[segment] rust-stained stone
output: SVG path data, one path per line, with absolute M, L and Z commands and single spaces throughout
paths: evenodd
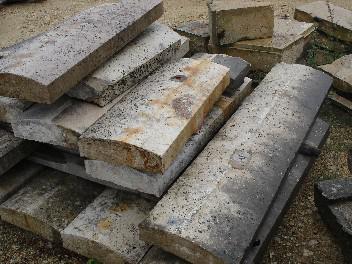
M 103 187 L 97 184 L 61 172 L 46 168 L 40 172 L 35 176 L 21 189 L 0 206 L 0 215 L 2 220 L 8 222 L 24 229 L 40 235 L 49 240 L 57 242 L 61 241 L 60 232 L 72 221 L 103 191 Z
M 284 177 L 313 123 L 332 83 L 331 78 L 323 73 L 302 65 L 278 64 L 267 76 L 205 148 L 153 209 L 148 217 L 140 226 L 140 238 L 193 263 L 241 263 L 244 254 L 250 246 L 272 203 Z
M 315 22 L 318 24 L 318 29 L 329 35 L 334 37 L 337 39 L 351 43 L 352 41 L 352 11 L 343 8 L 335 5 L 328 1 L 317 1 L 310 3 L 306 4 L 296 7 L 294 18 L 299 21 L 303 21 L 312 23 Z
M 80 137 L 79 144 L 80 153 L 89 159 L 105 161 L 112 164 L 129 166 L 142 171 L 154 173 L 163 173 L 172 163 L 190 137 L 198 130 L 207 114 L 229 84 L 229 68 L 204 60 L 182 59 L 166 65 L 149 77 L 115 105 Z
M 98 67 L 161 16 L 163 12 L 162 0 L 122 0 L 117 3 L 100 5 L 84 11 L 56 26 L 47 32 L 25 41 L 0 51 L 0 95 L 42 103 L 51 103 L 66 92 Z

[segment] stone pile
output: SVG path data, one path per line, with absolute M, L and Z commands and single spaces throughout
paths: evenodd
M 117 3 L 102 5 L 85 11 L 42 34 L 0 51 L 0 125 L 0 215 L 1 219 L 46 238 L 82 255 L 106 263 L 220 263 L 251 263 L 259 259 L 289 201 L 326 137 L 329 125 L 316 118 L 322 103 L 332 83 L 332 79 L 324 73 L 302 65 L 277 64 L 252 95 L 252 80 L 247 78 L 251 65 L 243 59 L 223 54 L 198 53 L 190 58 L 182 58 L 189 50 L 189 40 L 156 21 L 163 13 L 162 0 L 123 0 Z M 255 38 L 272 36 L 274 30 L 271 7 L 264 5 L 224 9 L 222 4 L 214 4 L 214 24 L 222 27 L 213 28 L 219 45 Z M 268 23 L 258 30 L 250 23 L 245 31 L 247 12 L 255 19 L 259 10 L 264 10 L 260 17 Z M 225 23 L 227 18 L 242 21 L 242 26 L 234 31 Z

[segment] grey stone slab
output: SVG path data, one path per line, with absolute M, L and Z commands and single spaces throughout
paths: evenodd
M 335 203 L 339 201 L 352 200 L 352 180 L 350 179 L 335 179 L 331 180 L 328 180 L 319 182 L 315 184 L 315 196 L 316 200 L 320 198 L 320 203 L 330 204 Z
M 92 102 L 101 106 L 104 106 L 123 93 L 138 83 L 166 62 L 173 58 L 180 47 L 181 43 L 181 36 L 165 25 L 156 22 L 149 26 L 146 30 L 97 70 L 77 86 L 68 91 L 68 95 L 85 101 Z
M 313 123 L 332 83 L 332 79 L 323 73 L 302 65 L 278 64 L 267 76 L 205 148 L 157 204 L 148 217 L 140 226 L 140 235 L 142 239 L 193 263 L 240 263 L 243 259 L 243 254 L 252 244 L 258 227 L 262 224 L 280 186 L 298 151 Z
M 154 173 L 162 173 L 167 170 L 190 137 L 198 130 L 205 117 L 219 98 L 229 83 L 229 71 L 226 67 L 204 60 L 183 59 L 167 64 L 150 76 L 115 105 L 80 137 L 79 144 L 80 154 L 89 159 L 105 161 L 112 164 L 128 166 L 142 171 Z
M 28 182 L 25 186 L 12 196 L 0 206 L 0 215 L 2 220 L 34 233 L 38 234 L 51 241 L 59 242 L 61 239 L 60 232 L 72 221 L 103 191 L 103 187 L 97 184 L 61 172 L 46 168 Z
M 56 26 L 47 32 L 23 42 L 2 50 L 0 54 L 0 95 L 42 103 L 52 103 L 71 88 L 97 68 L 115 53 L 122 48 L 162 15 L 163 11 L 162 0 L 122 0 L 117 3 L 100 5 L 84 11 Z
M 327 65 L 323 65 L 318 68 L 322 69 L 325 72 L 329 74 L 334 78 L 334 82 L 333 85 L 335 89 L 343 92 L 352 93 L 352 55 L 346 55 L 337 60 L 332 63 Z
M 134 194 L 111 189 L 107 189 L 99 196 L 68 226 L 61 232 L 64 247 L 68 249 L 90 258 L 94 258 L 103 263 L 138 263 L 143 257 L 151 246 L 139 239 L 139 231 L 138 226 L 146 217 L 155 204 L 154 202 L 141 198 Z
M 24 111 L 29 108 L 32 104 L 31 102 L 28 102 L 14 98 L 0 96 L 0 122 L 10 123 L 15 121 L 23 112 Z
M 208 2 L 209 26 L 210 42 L 214 45 L 220 45 L 231 44 L 241 40 L 268 38 L 273 36 L 274 22 L 274 12 L 273 7 L 265 3 L 252 2 L 248 1 L 241 2 L 229 0 L 212 0 Z
M 186 261 L 181 259 L 180 258 L 157 247 L 153 246 L 148 252 L 145 256 L 140 262 L 139 264 L 187 264 L 190 263 Z
M 22 160 L 27 157 L 30 153 L 34 151 L 37 145 L 35 143 L 31 142 L 21 139 L 17 138 L 10 132 L 0 129 L 0 175 L 1 175 L 10 169 Z
M 2 203 L 23 186 L 28 180 L 39 172 L 43 167 L 37 164 L 27 161 L 22 161 L 4 174 L 0 176 L 0 203 Z
M 186 37 L 182 36 L 181 37 L 181 45 L 180 47 L 177 51 L 174 57 L 174 60 L 176 60 L 180 59 L 184 57 L 189 53 L 190 49 L 190 39 Z
M 251 93 L 252 89 L 252 81 L 246 77 L 245 83 L 236 91 L 232 97 L 222 96 L 209 114 L 205 119 L 203 124 L 199 130 L 191 137 L 177 156 L 175 160 L 169 168 L 164 173 L 154 174 L 142 172 L 127 166 L 117 166 L 103 161 L 95 160 L 85 160 L 86 172 L 96 181 L 114 188 L 123 189 L 150 195 L 157 197 L 161 197 L 169 187 L 192 161 L 223 125 L 239 106 L 245 97 Z
M 311 22 L 315 22 L 319 25 L 319 30 L 340 40 L 352 43 L 352 11 L 343 8 L 335 5 L 328 1 L 318 1 L 310 3 L 306 4 L 296 7 L 294 16 L 296 20 L 300 21 Z

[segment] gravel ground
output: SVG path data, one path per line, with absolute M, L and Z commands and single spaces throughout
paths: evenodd
M 263 263 L 267 264 L 292 263 L 342 263 L 341 253 L 330 234 L 320 219 L 314 206 L 313 197 L 313 185 L 316 181 L 329 178 L 344 177 L 352 177 L 347 165 L 348 152 L 352 147 L 352 119 L 350 115 L 327 102 L 322 109 L 321 117 L 332 125 L 331 134 L 322 153 L 304 182 L 300 191 L 287 213 L 266 253 Z M 77 1 L 63 0 L 48 0 L 42 3 L 30 4 L 20 4 L 0 9 L 0 48 L 10 45 L 46 30 L 51 26 L 85 8 L 107 2 L 114 2 L 105 0 L 81 0 Z M 29 233 L 0 221 L 0 263 L 14 263 L 18 264 L 27 263 L 86 263 L 87 259 L 78 256 Z M 177 25 L 185 21 L 196 20 L 207 20 L 206 0 L 164 0 L 166 12 L 161 21 L 171 25 Z M 277 15 L 292 15 L 293 6 L 311 1 L 301 0 L 284 1 L 274 0 Z M 341 6 L 352 9 L 352 0 L 336 0 L 331 1 Z

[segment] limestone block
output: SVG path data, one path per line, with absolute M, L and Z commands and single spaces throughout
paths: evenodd
M 252 83 L 250 79 L 246 78 L 245 83 L 236 91 L 232 97 L 222 96 L 209 114 L 205 119 L 203 124 L 199 130 L 189 139 L 172 164 L 164 173 L 154 174 L 142 172 L 127 166 L 116 166 L 103 161 L 95 160 L 85 160 L 86 170 L 93 180 L 112 187 L 150 195 L 157 197 L 161 197 L 169 187 L 211 139 L 214 135 L 223 125 L 238 107 L 245 97 L 251 93 L 252 89 Z
M 124 263 L 138 263 L 146 253 L 151 245 L 140 240 L 138 226 L 146 217 L 155 204 L 154 202 L 141 198 L 136 195 L 111 189 L 107 189 L 99 196 L 80 214 L 76 218 L 73 222 L 64 229 L 61 233 L 64 247 L 87 257 L 94 258 L 103 263 L 109 264 Z
M 334 88 L 338 90 L 343 92 L 352 93 L 352 55 L 346 55 L 330 64 L 325 65 L 318 67 L 321 69 L 325 72 L 329 74 L 334 78 L 334 82 L 333 84 Z
M 294 18 L 299 21 L 303 21 L 311 23 L 315 21 L 318 25 L 319 30 L 337 39 L 351 43 L 352 41 L 352 11 L 343 8 L 335 5 L 328 1 L 318 1 L 302 5 L 296 8 Z
M 24 111 L 29 108 L 32 104 L 31 102 L 28 102 L 14 98 L 0 96 L 0 122 L 9 123 L 14 122 L 23 112 Z
M 332 83 L 331 78 L 323 73 L 302 65 L 278 64 L 267 76 L 192 163 L 152 210 L 149 216 L 140 226 L 140 237 L 144 240 L 193 263 L 240 263 L 243 259 L 243 253 L 251 246 L 257 230 L 262 223 L 284 178 L 313 123 Z
M 17 193 L 12 196 L 0 206 L 0 215 L 2 220 L 39 235 L 51 241 L 60 242 L 60 232 L 84 210 L 103 190 L 102 186 L 76 177 L 71 175 L 60 172 L 47 168 L 38 174 L 21 189 Z
M 2 50 L 0 54 L 0 95 L 42 103 L 52 103 L 71 88 L 97 68 L 115 53 L 122 48 L 162 15 L 163 7 L 161 0 L 122 0 L 117 3 L 100 5 L 86 10 L 56 26 L 47 32 L 23 42 Z
M 91 75 L 68 92 L 68 95 L 85 101 L 92 102 L 101 106 L 104 106 L 142 80 L 163 64 L 174 57 L 181 44 L 181 36 L 165 25 L 155 22 L 134 40 L 130 43 Z
M 263 3 L 244 2 L 240 3 L 238 1 L 228 0 L 213 0 L 208 2 L 209 18 L 209 26 L 210 42 L 215 45 L 220 45 L 231 44 L 241 40 L 248 40 L 265 38 L 269 38 L 273 36 L 274 28 L 274 12 L 273 7 L 267 4 Z
M 205 117 L 219 98 L 229 83 L 229 71 L 226 67 L 204 60 L 181 59 L 180 61 L 169 63 L 149 77 L 115 105 L 80 137 L 79 144 L 80 154 L 88 159 L 99 160 L 118 165 L 125 165 L 142 171 L 154 173 L 162 173 L 167 170 L 190 137 L 198 130 Z

